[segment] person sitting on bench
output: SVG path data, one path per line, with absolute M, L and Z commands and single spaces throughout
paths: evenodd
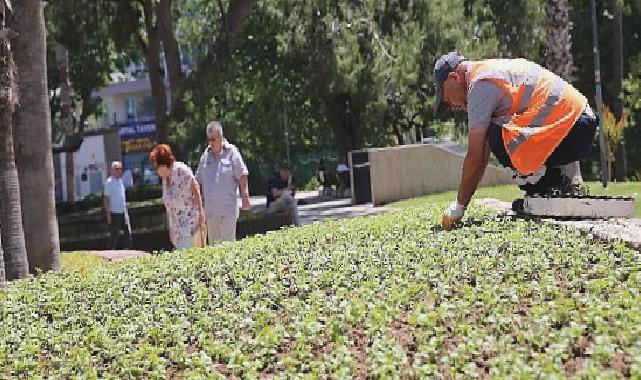
M 297 201 L 294 197 L 295 195 L 295 188 L 292 187 L 288 162 L 283 162 L 280 166 L 278 172 L 268 180 L 267 205 L 267 213 L 280 213 L 287 212 L 291 213 L 292 221 L 293 225 L 300 226 Z

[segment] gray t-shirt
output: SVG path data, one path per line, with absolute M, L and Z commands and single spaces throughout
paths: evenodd
M 512 104 L 512 98 L 506 93 L 496 84 L 488 80 L 479 80 L 473 85 L 468 94 L 468 128 L 471 129 L 483 127 L 488 127 L 492 118 L 502 117 L 509 114 Z
M 225 141 L 223 144 L 223 148 L 219 156 L 215 156 L 207 146 L 203 153 L 196 174 L 196 178 L 201 185 L 206 217 L 225 216 L 238 217 L 238 206 L 237 204 L 239 181 L 242 175 L 248 175 L 248 170 L 237 148 L 233 145 Z

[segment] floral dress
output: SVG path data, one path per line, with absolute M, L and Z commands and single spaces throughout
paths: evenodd
M 172 166 L 171 178 L 168 180 L 163 179 L 163 200 L 169 217 L 170 229 L 173 233 L 172 240 L 173 244 L 184 239 L 191 239 L 194 234 L 198 231 L 199 216 L 195 198 L 192 191 L 192 183 L 195 178 L 191 169 L 182 162 L 176 161 Z

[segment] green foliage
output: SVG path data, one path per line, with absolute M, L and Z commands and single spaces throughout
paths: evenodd
M 614 159 L 612 149 L 617 145 L 622 143 L 625 133 L 625 129 L 627 125 L 625 115 L 621 119 L 617 121 L 615 116 L 610 109 L 606 106 L 604 106 L 603 111 L 603 123 L 606 140 L 606 142 L 608 145 L 608 149 L 607 149 L 612 157 L 608 157 L 608 161 Z
M 273 233 L 205 249 L 196 249 L 97 267 L 89 271 L 46 275 L 10 284 L 0 295 L 0 378 L 163 378 L 259 377 L 354 378 L 360 375 L 381 378 L 473 377 L 483 372 L 493 377 L 564 377 L 577 360 L 576 376 L 590 378 L 599 375 L 641 377 L 641 350 L 637 342 L 641 332 L 640 296 L 641 274 L 637 253 L 617 243 L 601 245 L 569 229 L 498 217 L 472 206 L 463 228 L 445 232 L 438 227 L 443 204 L 432 204 L 374 217 L 329 222 Z
M 77 212 L 82 212 L 86 213 L 90 211 L 94 211 L 101 208 L 103 204 L 103 199 L 102 194 L 91 194 L 79 201 L 74 201 L 58 202 L 56 205 L 56 210 L 58 215 L 65 215 Z M 127 188 L 126 191 L 126 199 L 130 207 L 132 207 L 134 203 L 143 203 L 152 200 L 156 200 L 162 197 L 162 188 L 158 185 L 142 185 L 142 186 Z
M 512 1 L 508 4 L 501 0 L 468 0 L 468 12 L 475 15 L 479 25 L 485 25 L 489 33 L 494 28 L 498 45 L 497 56 L 508 58 L 526 58 L 541 63 L 544 58 L 541 54 L 545 37 L 545 19 L 544 2 L 524 0 Z
M 258 216 L 250 210 L 245 210 L 241 209 L 239 213 L 239 221 L 243 221 L 256 219 Z
M 150 200 L 157 199 L 162 197 L 162 186 L 158 185 L 141 185 L 143 186 L 131 187 L 126 189 L 126 198 L 128 202 L 137 202 Z
M 437 120 L 433 115 L 432 65 L 441 54 L 456 49 L 472 60 L 495 57 L 523 57 L 542 63 L 544 59 L 545 16 L 543 2 L 533 0 L 503 1 L 497 0 L 319 1 L 268 0 L 257 2 L 237 37 L 227 70 L 200 77 L 198 83 L 185 79 L 190 85 L 184 95 L 187 118 L 183 123 L 172 123 L 170 140 L 179 158 L 194 167 L 206 143 L 204 133 L 207 122 L 216 119 L 223 123 L 226 136 L 256 168 L 251 188 L 262 188 L 274 165 L 286 157 L 285 116 L 287 120 L 289 145 L 292 157 L 312 151 L 332 151 L 341 156 L 348 150 L 401 143 L 412 128 L 420 128 L 427 134 L 447 135 L 457 138 L 466 134 L 464 113 L 446 113 Z M 101 2 L 64 0 L 50 3 L 46 8 L 51 47 L 58 41 L 69 48 L 74 89 L 85 95 L 105 84 L 109 70 L 142 56 L 132 39 L 135 34 L 127 17 L 137 18 L 142 11 L 136 1 Z M 184 59 L 197 66 L 220 32 L 222 17 L 230 1 L 180 0 L 174 2 L 174 25 Z M 573 26 L 572 51 L 576 68 L 574 84 L 593 104 L 594 94 L 590 8 L 588 2 L 572 0 L 568 3 Z M 638 64 L 641 48 L 637 25 L 641 12 L 639 0 L 623 2 L 624 74 L 626 78 L 626 114 L 632 127 L 641 119 L 638 103 Z M 612 18 L 610 1 L 597 0 L 605 104 L 613 104 L 612 71 Z M 641 154 L 635 144 L 628 144 L 630 171 L 640 170 Z M 57 69 L 50 53 L 49 79 L 51 91 L 57 86 Z M 83 100 L 89 114 L 100 113 L 100 106 Z M 631 127 L 625 136 L 635 140 L 641 132 Z M 52 110 L 55 117 L 57 98 L 52 96 Z M 595 149 L 595 158 L 588 168 L 599 162 Z
M 215 119 L 223 121 L 227 138 L 239 147 L 248 160 L 254 160 L 263 173 L 285 157 L 284 117 L 286 113 L 292 155 L 318 150 L 333 149 L 340 155 L 349 150 L 372 146 L 387 146 L 401 139 L 400 134 L 414 125 L 428 130 L 433 120 L 431 71 L 434 60 L 445 52 L 456 48 L 473 59 L 499 55 L 495 28 L 492 20 L 478 21 L 477 15 L 490 9 L 483 3 L 472 5 L 470 16 L 465 14 L 466 1 L 358 2 L 271 0 L 257 3 L 239 35 L 230 68 L 226 75 L 202 84 L 199 90 L 209 102 L 197 102 L 187 97 L 188 121 L 172 128 L 172 141 L 183 151 L 181 157 L 190 163 L 197 160 L 204 145 L 204 128 L 208 121 Z M 195 56 L 200 55 L 199 46 L 214 34 L 219 6 L 205 1 L 183 0 L 177 25 L 178 36 Z M 535 31 L 518 35 L 524 38 L 537 39 Z M 510 15 L 503 17 L 515 23 L 525 18 L 520 13 L 518 19 Z M 528 16 L 536 13 L 538 8 L 528 4 Z M 208 20 L 202 23 L 192 20 L 204 17 Z
M 637 180 L 641 180 L 641 145 L 632 143 L 641 139 L 641 81 L 638 79 L 641 78 L 641 53 L 637 58 L 630 63 L 630 71 L 627 78 L 624 82 L 625 99 L 626 113 L 628 117 L 627 123 L 629 127 L 625 129 L 626 150 L 628 159 L 628 167 L 629 175 Z M 641 5 L 639 9 L 641 15 Z
M 56 210 L 58 215 L 63 215 L 70 214 L 75 212 L 79 212 L 86 211 L 92 209 L 101 207 L 103 203 L 102 195 L 92 194 L 79 201 L 70 201 L 60 202 L 56 203 Z
M 58 119 L 59 99 L 56 90 L 60 84 L 59 71 L 55 57 L 55 48 L 58 43 L 67 49 L 69 56 L 69 72 L 76 112 L 75 117 L 77 122 L 83 122 L 93 115 L 100 115 L 103 111 L 99 98 L 93 97 L 92 93 L 110 83 L 109 75 L 115 68 L 121 68 L 140 57 L 122 26 L 122 20 L 119 16 L 117 2 L 60 0 L 48 3 L 45 12 L 48 36 L 47 41 L 47 60 L 48 86 L 52 95 L 50 98 L 51 112 L 54 128 L 54 137 L 60 132 Z
M 630 128 L 625 129 L 626 150 L 628 162 L 628 175 L 633 178 L 636 172 L 641 173 L 641 150 L 638 145 L 630 142 L 637 141 L 641 136 L 641 131 L 638 127 L 641 122 L 641 111 L 638 100 L 641 96 L 638 88 L 639 68 L 638 62 L 641 58 L 641 41 L 637 26 L 641 17 L 641 4 L 636 0 L 623 2 L 623 51 L 624 99 L 625 113 L 628 117 L 627 123 Z M 592 49 L 592 29 L 589 2 L 581 1 L 574 1 L 571 13 L 573 25 L 573 42 L 572 51 L 577 69 L 574 84 L 588 99 L 591 105 L 595 106 L 595 92 L 593 56 Z M 613 19 L 610 1 L 596 0 L 597 11 L 604 104 L 614 104 L 613 69 L 612 59 L 613 55 Z M 589 177 L 596 178 L 591 169 L 599 166 L 599 150 L 594 148 L 592 158 L 587 167 Z
M 308 183 L 303 186 L 301 190 L 308 191 L 315 191 L 319 189 L 321 184 L 320 183 L 316 177 L 314 176 L 313 178 L 312 176 Z

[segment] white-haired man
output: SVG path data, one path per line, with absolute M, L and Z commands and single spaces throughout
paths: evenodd
M 242 201 L 242 209 L 250 209 L 248 182 L 248 170 L 237 148 L 224 139 L 223 128 L 220 122 L 214 121 L 208 124 L 206 131 L 208 145 L 201 157 L 196 173 L 196 177 L 201 187 L 204 204 L 209 243 L 212 244 L 216 241 L 228 241 L 235 240 L 236 234 L 236 225 L 239 214 L 237 201 L 239 188 Z
M 126 205 L 125 187 L 122 180 L 123 172 L 122 162 L 118 161 L 113 161 L 111 165 L 111 175 L 105 182 L 103 193 L 103 203 L 106 216 L 110 231 L 110 239 L 108 245 L 108 249 L 116 249 L 118 243 L 120 230 L 122 230 L 125 236 L 125 248 L 132 248 L 131 228 Z

